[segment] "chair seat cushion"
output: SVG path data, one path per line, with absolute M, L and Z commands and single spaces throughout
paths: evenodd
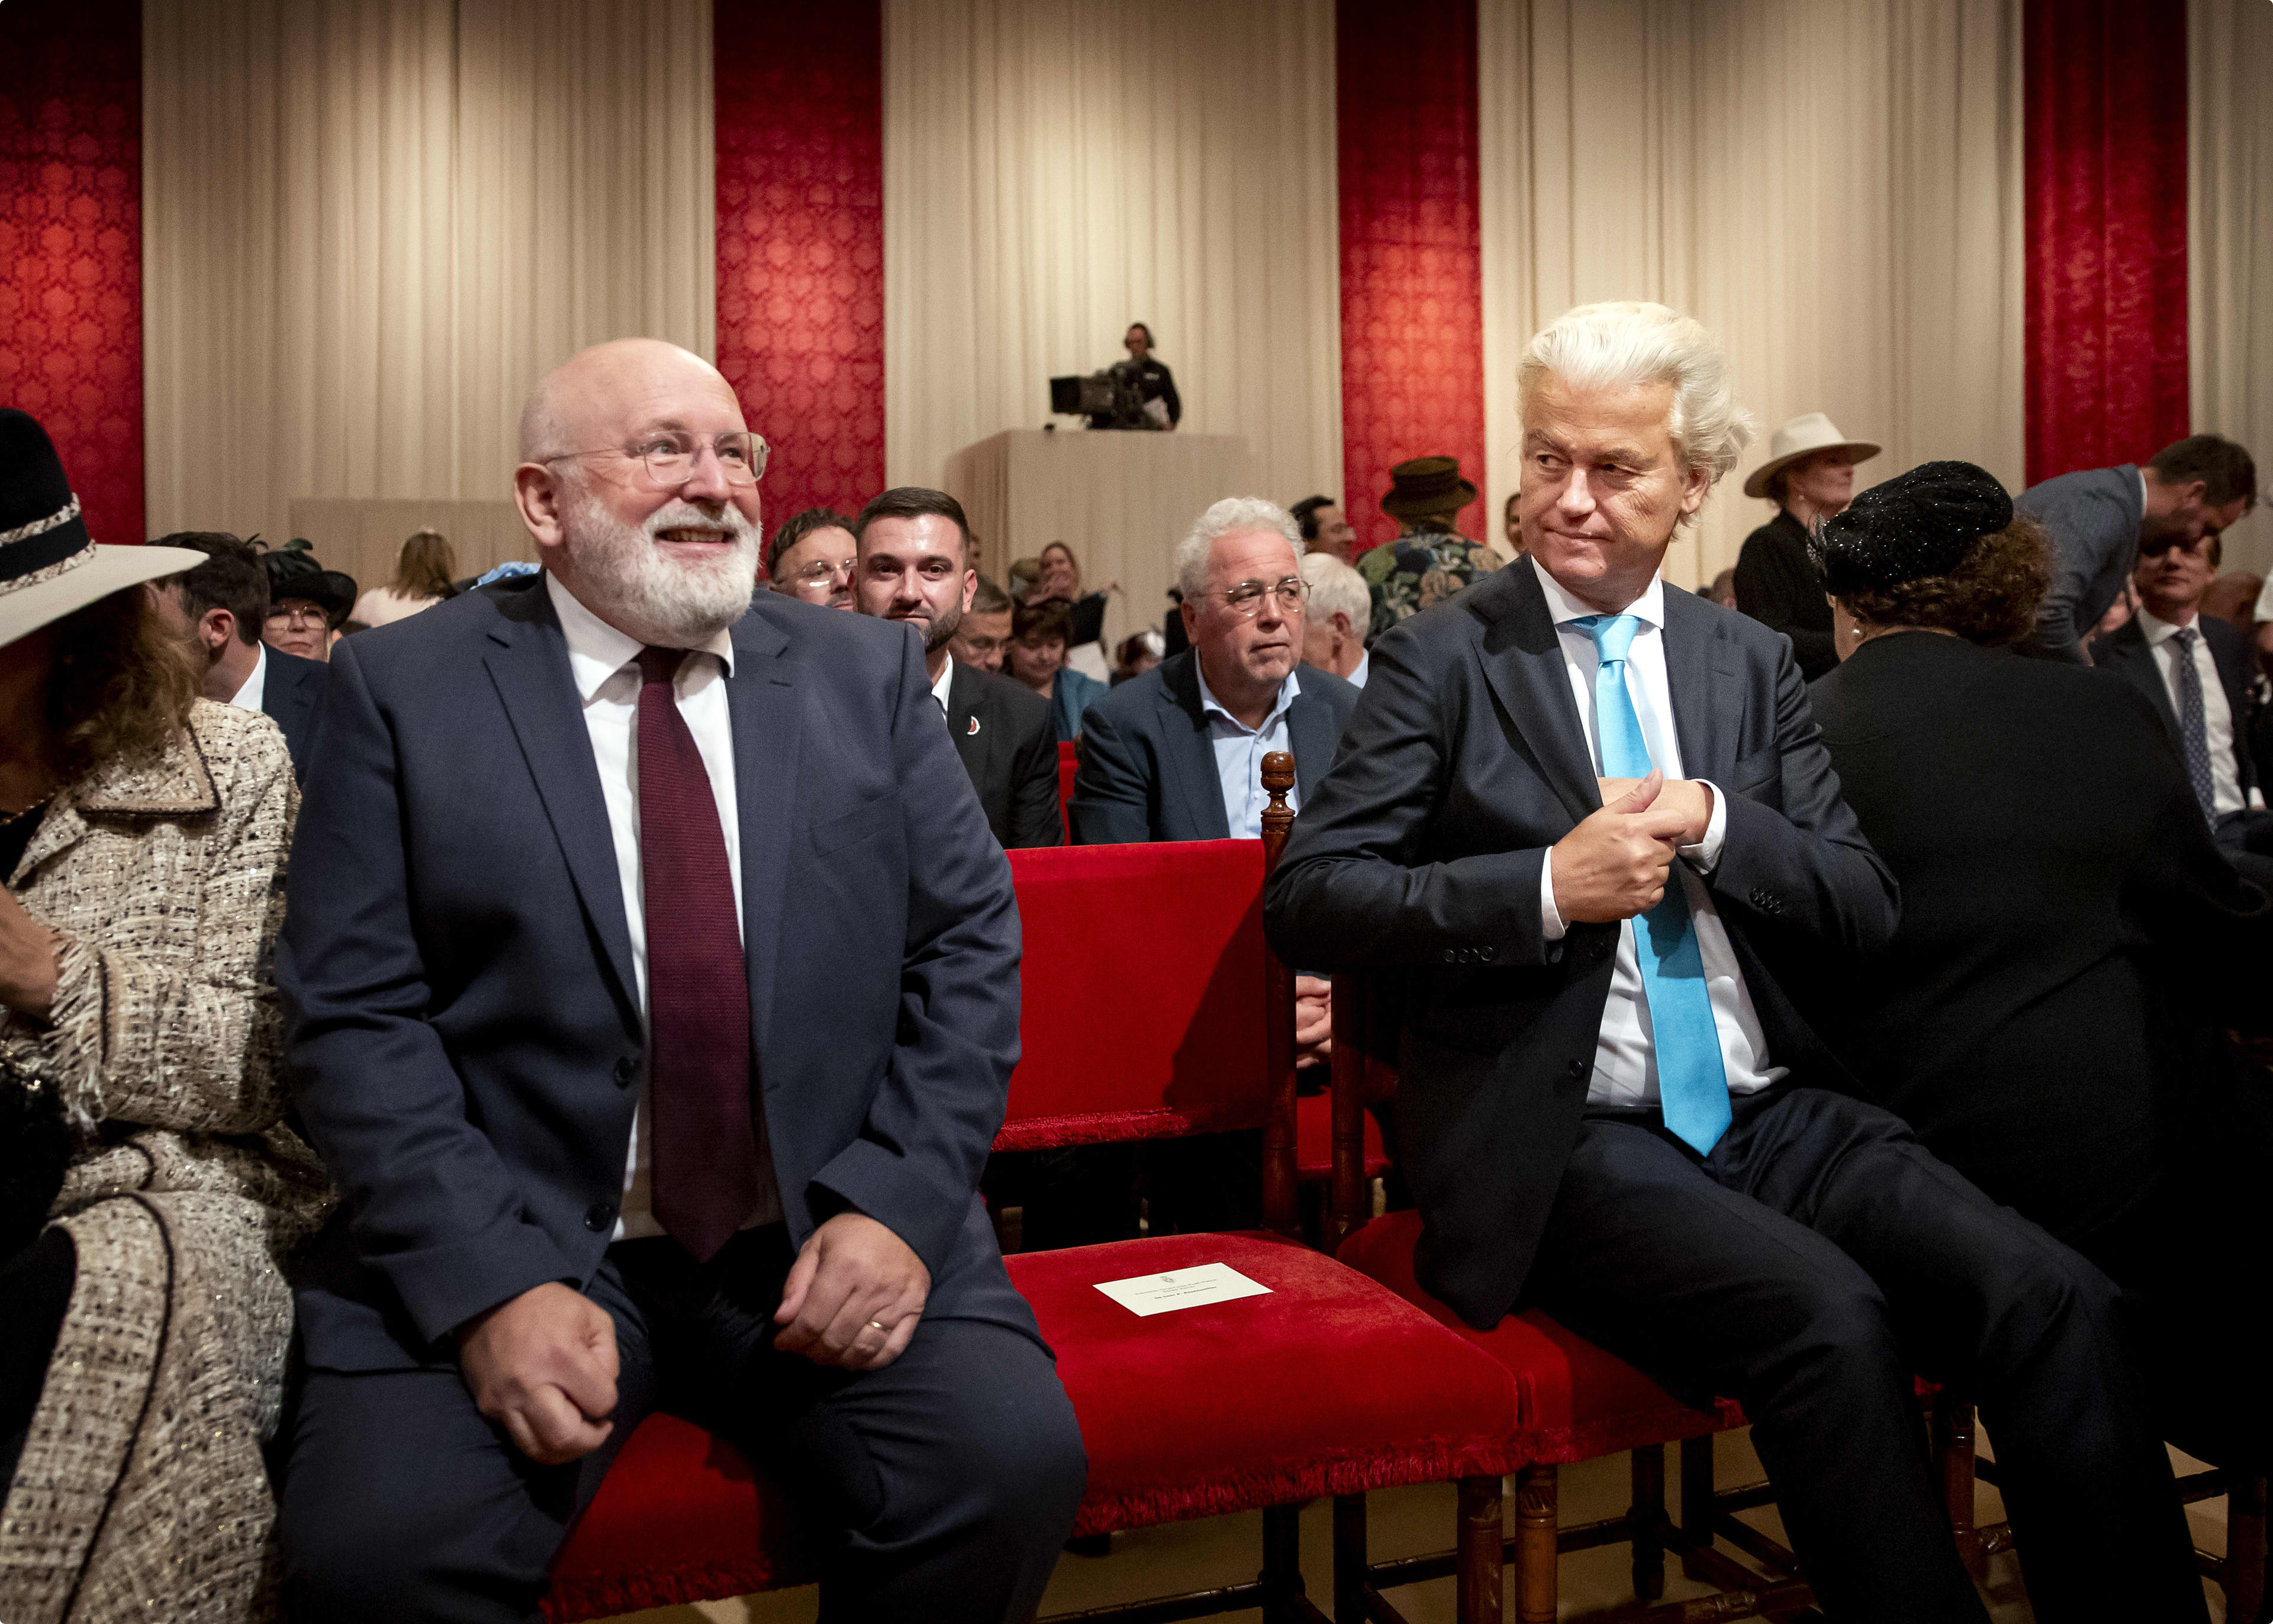
M 1519 1451 L 1530 1461 L 1569 1463 L 1646 1445 L 1703 1435 L 1744 1423 L 1740 1407 L 1732 1400 L 1718 1399 L 1709 1410 L 1686 1404 L 1628 1364 L 1572 1333 L 1535 1308 L 1508 1316 L 1489 1330 L 1476 1331 L 1422 1287 L 1415 1276 L 1414 1254 L 1422 1227 L 1419 1213 L 1407 1210 L 1376 1220 L 1352 1234 L 1339 1249 L 1340 1261 L 1386 1286 L 1504 1366 L 1516 1380 Z
M 553 1584 L 544 1610 L 552 1624 L 604 1618 L 637 1610 L 731 1598 L 807 1582 L 814 1576 L 793 1511 L 778 1489 L 758 1476 L 734 1448 L 680 1418 L 657 1412 L 643 1421 L 612 1462 L 598 1493 L 575 1524 L 553 1564 Z
M 1473 1474 L 1501 1474 L 1518 1463 L 1507 1447 L 1516 1415 L 1513 1388 L 1504 1368 L 1386 1290 L 1303 1246 L 1264 1234 L 1207 1232 L 1016 1255 L 1006 1259 L 1013 1282 L 1032 1306 L 1073 1404 L 1089 1456 L 1089 1484 L 1074 1531 L 1085 1534 Z M 1140 1317 L 1095 1288 L 1100 1283 L 1220 1262 L 1269 1289 L 1266 1294 Z
M 1308 1182 L 1332 1177 L 1332 1097 L 1327 1092 L 1302 1096 L 1297 1103 L 1296 1159 L 1298 1178 Z M 1363 1116 L 1363 1173 L 1368 1179 L 1383 1176 L 1391 1167 L 1378 1126 L 1370 1111 Z

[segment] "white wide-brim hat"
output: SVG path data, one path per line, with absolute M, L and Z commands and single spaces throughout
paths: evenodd
M 197 567 L 206 562 L 206 554 L 188 549 L 131 545 L 100 545 L 91 538 L 49 436 L 27 413 L 0 408 L 0 647 L 4 647 L 113 593 Z
M 1818 412 L 1798 415 L 1778 428 L 1771 438 L 1769 460 L 1751 473 L 1743 488 L 1746 497 L 1767 498 L 1769 480 L 1778 472 L 1793 462 L 1822 451 L 1842 449 L 1850 452 L 1857 463 L 1879 454 L 1882 447 L 1875 443 L 1852 439 L 1842 433 L 1827 415 Z

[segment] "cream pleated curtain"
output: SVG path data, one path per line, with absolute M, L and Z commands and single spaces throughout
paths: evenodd
M 1479 0 L 1479 59 L 1486 414 L 1491 523 L 1517 482 L 1516 363 L 1531 333 L 1574 303 L 1619 298 L 1658 299 L 1697 316 L 1728 346 L 1741 400 L 1761 422 L 1761 438 L 1666 560 L 1669 580 L 1700 585 L 1733 563 L 1744 535 L 1774 511 L 1739 490 L 1775 424 L 1805 411 L 1827 411 L 1846 433 L 1885 445 L 1857 474 L 1864 485 L 1934 457 L 1981 462 L 2017 490 L 2023 469 L 2021 18 L 2018 0 L 1884 0 L 1827 5 L 1799 0 Z
M 2273 116 L 2267 108 L 2268 87 L 2273 86 L 2273 7 L 2260 0 L 2189 0 L 2189 292 L 2192 424 L 2195 430 L 2225 433 L 2251 450 L 2263 483 L 2273 483 Z M 2273 574 L 2273 520 L 2262 502 L 2260 509 L 2225 537 L 2224 567 Z
M 284 539 L 294 498 L 499 498 L 509 495 L 519 405 L 538 375 L 583 345 L 614 335 L 650 333 L 712 354 L 715 333 L 711 9 L 707 0 L 171 0 L 145 7 L 143 151 L 146 460 L 151 533 L 207 527 Z
M 1245 435 L 1252 444 L 1259 491 L 1284 503 L 1338 486 L 1341 446 L 1332 0 L 887 0 L 884 11 L 887 466 L 892 483 L 939 483 L 950 453 L 1007 428 L 1039 428 L 1049 418 L 1048 377 L 1091 370 L 1120 358 L 1126 325 L 1146 321 L 1176 377 L 1187 431 Z

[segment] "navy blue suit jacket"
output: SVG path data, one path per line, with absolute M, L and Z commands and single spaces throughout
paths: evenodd
M 539 576 L 462 597 L 340 645 L 293 855 L 294 880 L 276 968 L 297 1107 L 345 1196 L 348 1224 L 329 1235 L 299 1296 L 310 1361 L 336 1370 L 454 1362 L 452 1328 L 544 1281 L 588 1282 L 610 1243 L 643 1064 L 643 1031 L 611 828 L 560 628 Z M 761 1104 L 791 1239 L 848 1207 L 882 1221 L 918 1252 L 934 1278 L 927 1314 L 989 1318 L 1038 1334 L 1003 1270 L 975 1190 L 1017 1057 L 1020 934 L 1010 872 L 936 711 L 919 642 L 904 626 L 762 594 L 731 633 L 736 662 L 727 689 L 735 749 L 746 966 Z
M 1557 944 L 1543 939 L 1540 898 L 1543 851 L 1600 807 L 1596 776 L 1545 597 L 1533 570 L 1519 562 L 1397 627 L 1374 646 L 1369 679 L 1330 774 L 1304 804 L 1266 894 L 1266 927 L 1281 957 L 1311 967 L 1404 969 L 1398 1123 L 1403 1164 L 1426 1224 L 1418 1266 L 1428 1287 L 1474 1326 L 1496 1324 L 1521 1291 L 1582 1118 L 1619 934 L 1616 924 L 1572 924 Z M 1829 1081 L 1847 1076 L 1778 987 L 1760 953 L 1781 941 L 1833 941 L 1859 951 L 1883 945 L 1896 926 L 1896 887 L 1842 798 L 1787 638 L 1736 612 L 1668 586 L 1664 643 L 1675 726 L 1687 776 L 1713 781 L 1728 800 L 1722 851 L 1707 884 L 1733 944 L 1774 1062 Z
M 2252 688 L 2254 650 L 2244 632 L 2214 616 L 2198 615 L 2194 624 L 2209 647 L 2232 716 L 2237 779 L 2245 800 L 2258 779 L 2252 750 Z M 2162 669 L 2146 640 L 2143 629 L 2135 617 L 2093 647 L 2094 663 L 2125 678 L 2151 702 L 2183 760 L 2184 748 L 2180 721 L 2163 678 Z
M 1227 839 L 1229 824 L 1206 716 L 1202 710 L 1197 651 L 1189 649 L 1112 690 L 1089 707 L 1083 720 L 1076 776 L 1067 810 L 1073 842 L 1086 844 Z M 1306 664 L 1299 670 L 1299 692 L 1287 714 L 1288 740 L 1295 758 L 1298 804 L 1304 807 L 1327 769 L 1361 692 L 1353 684 Z
M 266 649 L 266 669 L 264 683 L 262 709 L 276 724 L 284 736 L 296 780 L 304 782 L 319 723 L 321 702 L 329 670 L 327 663 L 293 655 L 271 647 Z

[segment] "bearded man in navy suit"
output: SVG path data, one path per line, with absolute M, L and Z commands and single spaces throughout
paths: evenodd
M 524 415 L 515 492 L 544 573 L 461 597 L 337 651 L 294 858 L 296 879 L 277 968 L 299 1111 L 343 1191 L 346 1217 L 297 1298 L 309 1377 L 290 1443 L 281 1524 L 287 1605 L 302 1620 L 536 1620 L 554 1551 L 626 1438 L 652 1410 L 681 1412 L 741 1446 L 821 1530 L 824 1605 L 836 1618 L 1018 1620 L 1031 1615 L 1082 1492 L 1086 1468 L 1076 1424 L 1030 1310 L 1010 1285 L 975 1191 L 1017 1054 L 1019 930 L 1009 869 L 937 715 L 919 641 L 902 627 L 754 590 L 764 448 L 716 370 L 675 346 L 630 340 L 585 351 L 540 384 Z

